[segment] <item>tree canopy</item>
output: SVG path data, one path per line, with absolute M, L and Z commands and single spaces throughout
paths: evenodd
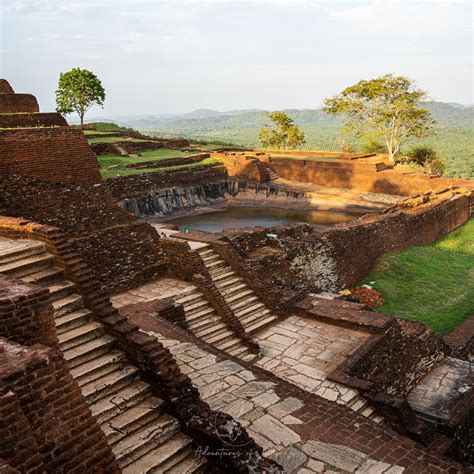
M 323 110 L 331 115 L 344 114 L 344 131 L 364 140 L 376 137 L 382 140 L 387 150 L 389 160 L 394 162 L 400 150 L 401 145 L 405 139 L 412 137 L 423 137 L 433 133 L 433 126 L 435 122 L 431 117 L 429 111 L 420 105 L 428 98 L 425 92 L 415 87 L 413 81 L 403 76 L 395 76 L 391 74 L 385 75 L 368 81 L 363 80 L 345 89 L 339 94 L 325 100 Z
M 266 112 L 265 114 L 272 122 L 271 127 L 273 128 L 265 127 L 261 128 L 259 132 L 259 139 L 263 147 L 272 147 L 280 149 L 293 149 L 304 144 L 305 142 L 305 137 L 304 132 L 299 129 L 288 116 L 285 112 L 276 111 L 274 112 Z
M 82 127 L 85 113 L 95 104 L 102 107 L 105 100 L 105 91 L 100 81 L 96 75 L 88 70 L 78 68 L 74 68 L 66 73 L 60 73 L 58 88 L 56 91 L 56 111 L 62 114 L 67 114 L 75 112 L 79 114 L 81 126 Z

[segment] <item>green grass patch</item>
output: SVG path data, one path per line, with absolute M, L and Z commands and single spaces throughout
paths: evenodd
M 176 157 L 189 155 L 194 153 L 182 153 L 176 150 L 166 149 L 155 150 L 161 152 L 158 156 L 154 155 L 136 158 L 130 157 L 124 157 L 113 155 L 103 155 L 97 156 L 101 174 L 103 179 L 107 179 L 122 176 L 141 174 L 148 172 L 157 172 L 167 170 L 192 167 L 199 165 L 205 165 L 217 162 L 219 160 L 211 158 L 204 159 L 198 162 L 187 165 L 170 166 L 164 167 L 142 169 L 126 168 L 126 165 L 130 163 L 135 163 Z
M 101 137 L 93 138 L 87 140 L 89 144 L 96 143 L 105 143 L 122 141 L 137 142 L 147 142 L 151 140 L 149 140 L 132 138 L 126 138 L 118 136 L 105 136 Z
M 92 135 L 112 135 L 117 132 L 108 131 L 104 131 L 88 130 L 84 130 L 83 132 L 85 136 Z
M 362 283 L 369 284 L 374 281 L 373 288 L 381 292 L 385 304 L 375 309 L 404 318 L 421 322 L 440 335 L 447 334 L 474 313 L 474 219 L 470 219 L 466 224 L 430 245 L 419 247 L 412 247 L 401 252 L 388 254 L 379 259 L 374 269 Z

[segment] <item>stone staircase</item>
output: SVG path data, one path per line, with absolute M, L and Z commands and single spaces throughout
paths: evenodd
M 274 181 L 278 179 L 279 179 L 279 175 L 266 163 L 263 163 L 267 170 L 270 177 L 270 181 Z
M 248 334 L 253 334 L 274 322 L 278 317 L 271 312 L 254 292 L 211 247 L 208 245 L 198 250 L 215 284 L 236 316 L 239 320 Z
M 139 379 L 139 370 L 128 362 L 124 353 L 114 348 L 114 339 L 106 335 L 100 322 L 95 321 L 91 312 L 85 308 L 82 297 L 75 292 L 75 284 L 65 279 L 63 270 L 54 266 L 53 257 L 47 253 L 43 243 L 23 240 L 12 240 L 0 238 L 0 273 L 49 288 L 54 309 L 55 322 L 61 349 L 82 392 L 106 437 L 124 473 L 181 473 L 204 472 L 205 458 L 196 458 L 192 446 L 192 439 L 180 431 L 179 421 L 165 412 L 163 400 L 152 394 L 151 387 Z
M 195 287 L 191 292 L 176 299 L 176 302 L 183 305 L 188 328 L 194 335 L 217 348 L 246 361 L 252 361 L 255 357 L 243 340 L 236 336 L 234 332 L 222 318 L 218 315 L 213 307 L 201 292 Z

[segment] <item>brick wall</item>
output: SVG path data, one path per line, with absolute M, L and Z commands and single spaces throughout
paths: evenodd
M 470 202 L 472 198 L 469 191 L 448 190 L 444 193 L 421 196 L 408 200 L 383 213 L 369 215 L 352 222 L 338 225 L 322 230 L 316 230 L 307 225 L 300 225 L 233 232 L 228 234 L 230 239 L 246 256 L 250 264 L 263 266 L 267 275 L 271 275 L 273 284 L 289 288 L 310 291 L 316 288 L 335 290 L 352 286 L 357 283 L 368 274 L 379 257 L 388 252 L 399 251 L 410 246 L 428 244 L 463 224 L 470 216 Z M 270 238 L 266 234 L 277 234 L 278 240 Z
M 39 107 L 36 99 L 33 95 L 29 94 L 10 94 L 0 94 L 0 114 L 21 113 L 35 113 L 39 112 Z
M 257 472 L 262 472 L 266 469 L 278 469 L 278 464 L 261 456 L 262 449 L 230 415 L 210 409 L 209 405 L 201 400 L 198 390 L 193 386 L 188 376 L 181 372 L 177 363 L 169 351 L 156 338 L 141 332 L 137 326 L 130 323 L 125 315 L 118 312 L 113 306 L 93 273 L 70 244 L 59 229 L 17 219 L 0 219 L 0 234 L 12 238 L 29 238 L 45 242 L 49 252 L 53 254 L 58 265 L 64 268 L 68 278 L 76 284 L 77 291 L 84 299 L 85 305 L 103 325 L 106 333 L 114 338 L 118 349 L 124 351 L 131 363 L 138 367 L 142 378 L 151 385 L 153 391 L 167 402 L 168 410 L 180 420 L 184 431 L 204 446 L 208 445 L 211 451 L 227 448 L 233 441 L 243 448 L 235 457 L 224 456 L 220 461 L 229 472 L 246 472 L 252 468 Z M 226 428 L 231 424 L 236 430 L 230 433 Z M 0 458 L 5 458 L 0 450 Z M 238 438 L 230 440 L 234 435 Z
M 9 413 L 2 413 L 0 457 L 22 472 L 120 472 L 110 448 L 103 433 L 96 422 L 76 383 L 69 372 L 69 368 L 60 351 L 38 345 L 30 347 L 20 346 L 1 339 L 2 351 L 0 355 L 0 398 L 8 405 Z M 1 402 L 2 412 L 5 405 Z
M 129 288 L 143 282 L 163 270 L 160 263 L 161 255 L 158 245 L 159 238 L 154 228 L 133 216 L 126 214 L 114 201 L 106 184 L 91 186 L 83 184 L 73 184 L 54 182 L 46 182 L 33 178 L 11 175 L 7 175 L 0 180 L 0 214 L 27 219 L 62 228 L 96 273 L 101 282 L 107 290 L 112 291 Z
M 363 160 L 348 160 L 320 161 L 297 159 L 271 158 L 270 165 L 281 178 L 316 184 L 316 185 L 337 187 L 357 190 L 363 192 L 369 192 L 400 195 L 407 195 L 433 190 L 440 186 L 455 185 L 473 185 L 467 180 L 460 180 L 443 178 L 433 179 L 423 173 L 408 173 L 394 169 L 388 169 L 384 163 L 368 162 Z
M 23 128 L 46 127 L 68 126 L 64 117 L 57 113 L 24 113 L 22 114 L 0 114 L 0 128 Z
M 10 84 L 9 84 L 7 80 L 3 79 L 0 78 L 0 94 L 14 94 L 14 91 Z
M 27 284 L 22 281 L 13 279 L 0 274 L 0 334 L 8 339 L 21 344 L 30 345 L 38 343 L 57 348 L 59 344 L 54 323 L 53 308 L 49 300 L 49 290 L 45 288 Z
M 65 127 L 53 128 L 44 128 L 9 130 L 0 131 L 0 174 L 14 173 L 24 176 L 36 177 L 44 180 L 94 184 L 102 182 L 98 165 L 94 154 L 85 140 L 81 131 Z

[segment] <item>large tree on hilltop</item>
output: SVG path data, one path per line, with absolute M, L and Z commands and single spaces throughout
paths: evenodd
M 102 107 L 105 100 L 105 91 L 100 81 L 96 75 L 88 70 L 78 68 L 74 68 L 66 73 L 60 73 L 58 88 L 56 91 L 56 111 L 62 114 L 68 114 L 73 112 L 77 112 L 80 118 L 81 128 L 83 127 L 84 114 L 95 104 Z
M 294 124 L 292 119 L 284 112 L 274 111 L 276 112 L 266 112 L 265 114 L 272 122 L 272 128 L 266 127 L 262 128 L 259 132 L 259 139 L 263 147 L 274 147 L 280 149 L 293 149 L 305 143 L 305 137 L 304 132 L 299 129 L 299 127 Z
M 325 100 L 323 110 L 331 115 L 344 114 L 345 131 L 359 138 L 363 138 L 374 135 L 382 139 L 386 147 L 389 159 L 392 163 L 400 151 L 400 147 L 404 140 L 411 137 L 423 137 L 433 133 L 433 126 L 435 122 L 431 117 L 429 111 L 421 106 L 423 102 L 427 100 L 426 92 L 416 88 L 414 82 L 403 76 L 395 76 L 389 73 L 383 76 L 368 81 L 362 80 L 344 90 L 339 94 Z

